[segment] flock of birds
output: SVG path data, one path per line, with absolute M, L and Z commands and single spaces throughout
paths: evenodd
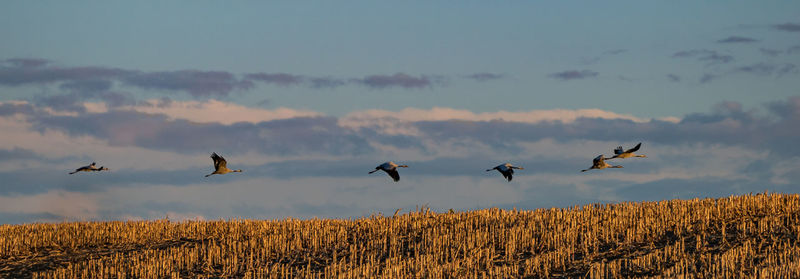
M 620 146 L 614 150 L 614 156 L 607 158 L 602 154 L 593 159 L 593 163 L 591 167 L 580 171 L 583 172 L 594 169 L 619 168 L 624 168 L 620 165 L 609 165 L 605 160 L 630 158 L 633 157 L 647 157 L 644 155 L 638 155 L 634 153 L 640 149 L 642 143 L 638 143 L 635 147 L 625 150 Z M 242 172 L 242 169 L 232 170 L 227 167 L 227 160 L 215 153 L 210 154 L 214 164 L 214 172 L 204 176 L 207 177 L 216 174 L 220 175 L 235 172 Z M 368 173 L 371 174 L 381 170 L 385 172 L 397 183 L 400 179 L 398 168 L 407 168 L 407 165 L 399 165 L 391 161 L 389 161 L 375 167 L 376 168 Z M 515 166 L 509 163 L 505 163 L 497 166 L 491 169 L 487 169 L 486 172 L 496 170 L 502 174 L 504 178 L 510 182 L 513 178 L 514 170 L 518 169 L 522 171 L 523 167 Z M 83 166 L 68 174 L 73 174 L 79 172 L 85 172 L 108 171 L 109 169 L 103 166 L 97 168 L 95 161 L 89 165 Z

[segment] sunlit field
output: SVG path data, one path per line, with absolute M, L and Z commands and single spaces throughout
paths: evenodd
M 158 278 L 233 277 L 256 278 L 393 278 L 576 277 L 592 278 L 613 277 L 728 277 L 800 278 L 800 199 L 797 194 L 758 194 L 724 198 L 588 205 L 560 209 L 514 210 L 487 209 L 467 212 L 435 212 L 425 208 L 392 216 L 377 215 L 356 219 L 185 221 L 85 222 L 50 224 L 0 225 L 0 277 L 67 278 Z

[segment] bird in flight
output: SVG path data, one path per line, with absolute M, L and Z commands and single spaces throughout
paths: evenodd
M 499 165 L 491 169 L 487 169 L 486 172 L 490 171 L 495 170 L 499 171 L 503 176 L 505 178 L 510 182 L 513 179 L 514 169 L 523 169 L 525 168 L 521 167 L 514 166 L 509 163 L 504 163 L 506 164 Z
M 230 170 L 226 165 L 227 163 L 225 159 L 215 153 L 212 153 L 211 158 L 213 158 L 215 171 L 210 174 L 204 176 L 207 177 L 216 174 L 225 174 L 233 172 L 242 172 L 242 170 L 240 169 L 234 170 Z
M 593 159 L 593 165 L 588 169 L 581 170 L 581 172 L 584 172 L 593 169 L 618 168 L 623 168 L 623 166 L 619 165 L 611 165 L 605 162 L 604 160 L 608 158 L 604 158 L 604 155 L 600 154 L 602 155 L 600 155 Z
M 623 150 L 622 146 L 618 146 L 614 151 L 615 155 L 614 156 L 610 158 L 605 158 L 608 159 L 623 158 L 638 157 L 642 157 L 646 158 L 646 156 L 644 155 L 638 155 L 633 153 L 637 151 L 641 148 L 641 143 L 638 144 L 632 148 L 627 150 Z
M 379 170 L 383 170 L 384 171 L 396 182 L 400 180 L 400 177 L 397 168 L 401 167 L 406 168 L 409 166 L 405 165 L 398 165 L 391 161 L 382 164 L 374 168 L 376 169 L 368 173 L 371 174 Z
M 70 175 L 79 172 L 84 172 L 101 171 L 105 171 L 109 170 L 109 169 L 103 166 L 102 166 L 99 168 L 96 167 L 96 163 L 94 162 L 93 161 L 90 165 L 84 166 L 79 168 L 74 171 L 69 173 Z

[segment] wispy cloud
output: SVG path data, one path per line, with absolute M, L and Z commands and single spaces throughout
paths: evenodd
M 781 54 L 783 52 L 780 50 L 763 48 L 759 48 L 759 51 L 763 54 L 771 57 L 775 57 Z
M 673 54 L 672 57 L 677 58 L 695 58 L 699 61 L 703 61 L 707 62 L 707 65 L 724 64 L 732 62 L 735 60 L 733 56 L 725 54 L 721 54 L 716 51 L 711 50 L 699 49 L 691 50 L 680 51 Z
M 708 83 L 717 78 L 718 78 L 718 76 L 713 74 L 705 73 L 700 77 L 698 81 L 702 84 L 704 83 Z
M 475 73 L 470 75 L 466 75 L 465 78 L 466 78 L 474 80 L 481 82 L 494 80 L 501 79 L 506 77 L 506 75 L 502 74 L 491 73 L 485 72 L 481 72 L 483 73 Z
M 433 82 L 430 77 L 424 76 L 415 77 L 402 73 L 397 73 L 393 75 L 372 75 L 359 79 L 353 80 L 356 82 L 371 88 L 382 89 L 392 87 L 399 87 L 408 89 L 411 88 L 423 88 L 432 86 Z
M 247 79 L 260 81 L 265 83 L 278 85 L 283 86 L 297 85 L 303 82 L 305 78 L 302 76 L 284 73 L 253 73 L 251 74 L 247 74 L 246 77 Z
M 30 58 L 13 58 L 0 61 L 0 65 L 5 64 L 9 64 L 13 67 L 26 68 L 31 68 L 43 66 L 49 63 L 50 61 L 44 59 Z
M 575 80 L 579 79 L 592 78 L 598 76 L 599 73 L 594 71 L 588 70 L 568 70 L 561 72 L 553 73 L 547 76 L 552 78 L 557 79 L 564 81 Z
M 614 55 L 618 55 L 629 51 L 626 49 L 613 49 L 615 50 L 610 50 L 603 52 L 603 54 Z
M 798 72 L 796 65 L 790 63 L 780 64 L 771 64 L 762 62 L 749 65 L 741 66 L 733 69 L 732 72 L 737 73 L 746 73 L 758 75 L 763 76 L 769 76 L 775 74 L 779 77 L 789 74 L 793 74 Z
M 677 75 L 673 74 L 668 74 L 667 77 L 671 82 L 679 82 L 681 81 L 681 77 Z
M 219 71 L 211 71 L 181 70 L 183 71 L 159 72 L 139 73 L 128 75 L 122 79 L 123 83 L 145 89 L 151 89 L 177 91 L 184 91 L 195 97 L 226 96 L 232 91 L 237 89 L 244 90 L 253 88 L 253 83 L 247 80 L 239 80 L 231 73 Z
M 718 43 L 751 43 L 758 42 L 759 40 L 747 37 L 737 36 L 731 36 L 726 38 L 715 41 Z
M 773 26 L 771 27 L 777 30 L 789 32 L 800 32 L 800 24 L 792 23 L 784 23 L 782 24 L 771 25 Z

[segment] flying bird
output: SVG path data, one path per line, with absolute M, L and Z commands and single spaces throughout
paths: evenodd
M 103 166 L 102 166 L 99 168 L 96 167 L 96 163 L 94 162 L 93 161 L 90 165 L 84 166 L 79 168 L 74 171 L 69 173 L 70 175 L 79 172 L 84 172 L 101 171 L 105 171 L 109 170 L 109 169 Z
M 382 164 L 374 168 L 376 169 L 368 173 L 371 174 L 379 170 L 383 170 L 384 171 L 396 182 L 400 180 L 400 177 L 398 172 L 397 169 L 399 167 L 407 168 L 409 166 L 405 165 L 398 165 L 391 161 Z
M 212 153 L 211 158 L 213 158 L 215 171 L 210 174 L 204 176 L 207 177 L 216 174 L 225 174 L 233 172 L 242 172 L 242 170 L 240 169 L 234 170 L 230 170 L 226 165 L 227 163 L 225 159 L 215 153 Z
M 633 153 L 637 151 L 641 148 L 641 142 L 634 147 L 630 149 L 626 150 L 623 151 L 623 150 L 622 146 L 618 146 L 614 151 L 615 155 L 614 156 L 610 158 L 605 158 L 608 159 L 622 158 L 639 157 L 647 157 L 644 155 L 638 155 Z
M 503 176 L 505 178 L 510 182 L 512 180 L 514 172 L 514 169 L 523 169 L 525 168 L 521 167 L 514 166 L 509 163 L 504 163 L 506 164 L 499 165 L 491 169 L 487 169 L 486 172 L 490 171 L 495 170 L 499 171 Z
M 605 162 L 604 160 L 608 158 L 604 158 L 604 155 L 600 154 L 602 155 L 600 155 L 593 159 L 593 165 L 588 169 L 581 170 L 581 172 L 584 172 L 593 169 L 618 168 L 623 168 L 623 166 L 619 165 L 611 165 Z

